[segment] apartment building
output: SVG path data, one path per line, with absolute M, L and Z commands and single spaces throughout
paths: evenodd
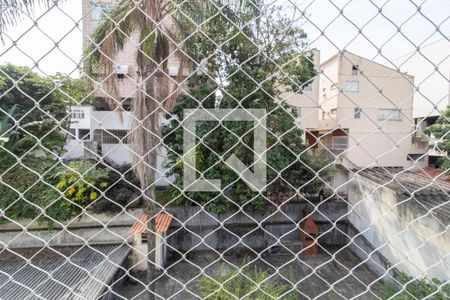
M 122 104 L 122 109 L 111 109 L 105 102 L 106 93 L 102 83 L 105 74 L 100 74 L 95 78 L 90 79 L 94 81 L 95 95 L 91 100 L 91 105 L 85 106 L 74 106 L 68 108 L 71 114 L 70 133 L 65 147 L 66 153 L 64 158 L 68 159 L 85 158 L 95 159 L 100 157 L 117 166 L 132 165 L 133 159 L 132 150 L 127 141 L 127 136 L 132 129 L 132 121 L 133 117 L 129 110 L 136 91 L 137 75 L 135 61 L 138 49 L 136 45 L 139 37 L 133 33 L 125 44 L 122 51 L 112 58 L 116 64 L 115 78 L 120 99 L 115 99 Z M 82 0 L 83 24 L 83 50 L 90 46 L 90 38 L 101 20 L 118 0 Z M 179 63 L 175 57 L 170 57 L 168 63 L 168 70 L 170 77 L 178 74 Z M 163 174 L 164 170 L 161 166 L 165 156 L 165 150 L 161 149 L 157 159 L 159 175 Z M 163 176 L 157 176 L 157 185 L 167 185 L 172 179 L 163 178 Z
M 332 183 L 333 187 L 340 187 L 341 192 L 346 189 L 348 174 L 345 170 L 364 168 L 372 166 L 393 167 L 427 167 L 427 156 L 428 144 L 426 140 L 414 132 L 413 104 L 414 88 L 414 77 L 357 55 L 344 51 L 333 56 L 321 64 L 322 72 L 319 77 L 319 92 L 318 101 L 320 105 L 317 128 L 307 133 L 307 142 L 314 150 L 337 161 L 341 165 L 346 167 L 338 171 Z

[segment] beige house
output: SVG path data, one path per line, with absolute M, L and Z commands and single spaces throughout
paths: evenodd
M 321 64 L 320 87 L 319 95 L 320 111 L 318 128 L 308 136 L 309 143 L 317 149 L 330 154 L 337 155 L 339 160 L 348 167 L 365 167 L 369 166 L 404 167 L 410 166 L 415 162 L 410 160 L 427 152 L 426 144 L 415 143 L 413 128 L 414 122 L 412 115 L 414 90 L 413 85 L 413 77 L 344 50 L 342 53 L 335 55 Z M 421 166 L 426 157 L 417 162 Z
M 318 115 L 318 126 L 315 130 L 311 130 L 306 134 L 307 143 L 317 152 L 334 160 L 340 165 L 345 166 L 335 176 L 332 186 L 342 192 L 346 193 L 348 177 L 346 170 L 380 166 L 385 167 L 404 167 L 419 168 L 427 166 L 427 157 L 428 145 L 426 139 L 422 139 L 421 131 L 414 132 L 415 121 L 412 117 L 414 89 L 414 78 L 407 74 L 346 51 L 342 51 L 319 65 L 322 71 L 319 77 L 319 91 L 318 100 L 320 107 Z

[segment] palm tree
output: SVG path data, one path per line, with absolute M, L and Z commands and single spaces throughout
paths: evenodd
M 136 90 L 131 109 L 133 120 L 128 140 L 134 155 L 134 169 L 139 179 L 146 205 L 146 211 L 149 218 L 148 227 L 148 258 L 147 278 L 149 286 L 147 294 L 149 299 L 154 299 L 155 261 L 155 232 L 153 219 L 157 213 L 158 207 L 155 197 L 156 158 L 159 142 L 159 119 L 161 111 L 168 111 L 172 106 L 181 81 L 184 68 L 184 57 L 175 44 L 180 32 L 173 20 L 174 7 L 172 1 L 158 0 L 145 0 L 138 4 L 131 0 L 122 0 L 104 17 L 91 37 L 93 41 L 86 51 L 85 71 L 88 76 L 94 76 L 100 73 L 104 78 L 103 83 L 108 94 L 107 102 L 111 107 L 120 109 L 121 105 L 118 91 L 114 77 L 116 63 L 114 59 L 118 53 L 129 40 L 132 34 L 138 33 L 138 50 L 135 58 L 137 70 Z M 180 64 L 176 82 L 168 75 L 167 62 L 170 55 L 175 55 L 179 58 Z M 172 53 L 175 49 L 176 54 Z

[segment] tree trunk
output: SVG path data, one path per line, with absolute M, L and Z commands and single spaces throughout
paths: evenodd
M 144 175 L 146 203 L 145 208 L 149 220 L 148 224 L 147 253 L 147 284 L 148 282 L 147 298 L 150 300 L 155 300 L 155 285 L 154 281 L 156 277 L 155 262 L 156 243 L 155 224 L 155 218 L 158 212 L 158 207 L 156 203 L 155 191 L 157 162 L 156 164 L 157 153 L 157 149 L 153 147 L 158 144 L 158 140 L 155 134 L 157 134 L 159 129 L 158 104 L 154 98 L 154 77 L 149 78 L 146 76 L 143 78 L 148 78 L 146 84 L 146 92 L 148 96 L 145 97 L 145 101 L 147 108 L 147 112 L 150 117 L 150 128 L 145 128 L 149 131 L 145 133 L 149 135 L 148 141 L 150 141 L 150 150 L 144 160 L 147 165 L 144 166 Z

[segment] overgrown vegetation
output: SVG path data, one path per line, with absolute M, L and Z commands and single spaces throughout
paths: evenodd
M 201 31 L 190 37 L 186 50 L 191 58 L 200 63 L 202 70 L 189 77 L 189 95 L 182 95 L 178 99 L 171 115 L 170 123 L 162 128 L 165 143 L 169 148 L 166 166 L 171 171 L 170 175 L 177 174 L 176 187 L 172 188 L 173 197 L 179 205 L 190 205 L 199 204 L 206 205 L 209 210 L 220 213 L 241 207 L 257 209 L 266 209 L 268 200 L 260 193 L 252 191 L 243 180 L 223 162 L 234 153 L 245 165 L 250 166 L 254 163 L 253 142 L 254 144 L 253 122 L 223 122 L 219 127 L 217 122 L 197 122 L 196 133 L 199 139 L 205 140 L 195 148 L 197 177 L 201 174 L 207 179 L 220 179 L 224 193 L 204 192 L 200 193 L 188 192 L 180 193 L 183 185 L 183 127 L 180 122 L 183 118 L 184 109 L 203 108 L 244 108 L 265 109 L 267 113 L 267 191 L 280 191 L 280 187 L 287 191 L 300 190 L 304 192 L 316 191 L 323 182 L 317 178 L 328 179 L 330 174 L 323 159 L 317 158 L 303 145 L 302 132 L 295 122 L 296 116 L 292 109 L 283 99 L 282 91 L 287 89 L 301 94 L 303 85 L 315 75 L 311 53 L 300 53 L 301 49 L 307 38 L 303 30 L 282 15 L 280 8 L 275 8 L 262 17 L 259 11 L 249 9 L 237 11 L 225 5 L 218 15 L 216 6 L 208 6 L 191 17 L 201 23 Z M 219 52 L 215 43 L 224 43 Z
M 450 283 L 434 278 L 433 279 L 423 278 L 415 279 L 407 274 L 401 273 L 396 279 L 397 282 L 393 281 L 389 281 L 383 285 L 379 296 L 383 299 L 398 300 L 432 299 L 435 300 L 445 300 L 450 298 Z
M 95 167 L 91 162 L 74 162 L 64 165 L 59 162 L 65 142 L 65 133 L 68 123 L 67 105 L 81 102 L 85 97 L 84 85 L 80 79 L 72 79 L 62 74 L 46 77 L 34 72 L 29 68 L 8 64 L 0 66 L 0 92 L 2 96 L 0 103 L 0 132 L 1 136 L 0 161 L 0 172 L 2 179 L 0 186 L 0 208 L 3 213 L 1 221 L 28 219 L 36 219 L 41 222 L 65 221 L 79 214 L 82 208 L 97 200 L 100 190 L 107 186 L 108 173 L 104 168 Z
M 27 156 L 21 160 L 21 164 L 17 164 L 14 158 L 2 155 L 0 161 L 0 171 L 3 175 L 0 187 L 0 208 L 4 215 L 1 219 L 2 223 L 10 220 L 35 219 L 42 223 L 51 224 L 55 221 L 66 221 L 81 213 L 82 208 L 91 204 L 97 199 L 100 192 L 107 184 L 108 172 L 96 166 L 90 162 L 73 162 L 66 166 L 61 165 L 58 161 Z
M 59 167 L 58 170 L 49 178 L 55 183 L 55 187 L 59 190 L 64 193 L 65 198 L 80 205 L 84 206 L 97 199 L 99 195 L 98 191 L 105 188 L 109 185 L 108 180 L 108 170 L 103 168 L 96 168 L 94 164 L 87 161 L 76 161 L 68 163 L 68 167 Z
M 253 300 L 279 299 L 290 300 L 298 299 L 299 295 L 292 289 L 292 282 L 295 282 L 291 271 L 290 282 L 284 282 L 279 279 L 275 278 L 267 271 L 262 271 L 255 268 L 244 268 L 239 272 L 233 269 L 226 269 L 222 266 L 212 277 L 202 276 L 199 280 L 197 285 L 199 289 L 200 295 L 203 299 L 222 300 L 236 299 Z

